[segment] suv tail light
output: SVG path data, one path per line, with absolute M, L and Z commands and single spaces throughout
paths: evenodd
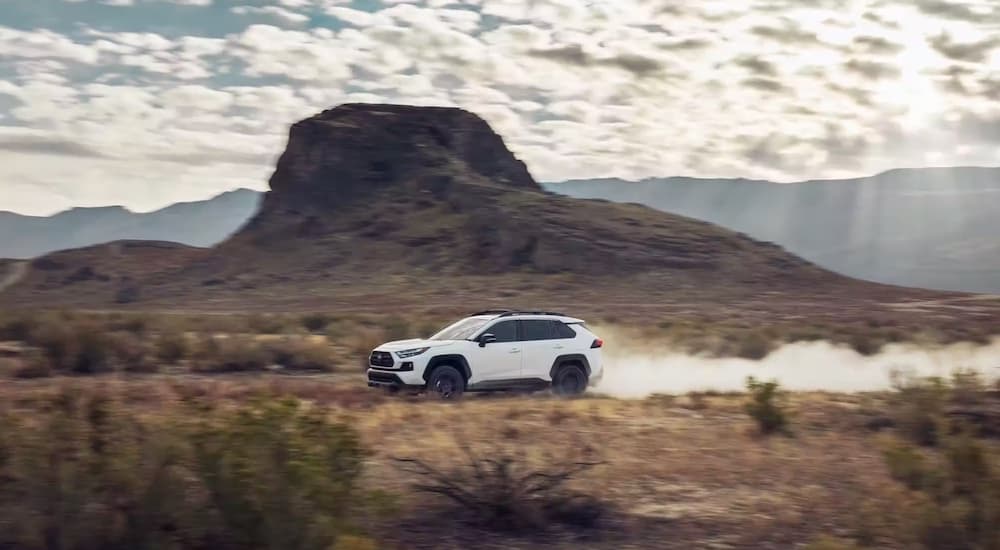
M 599 338 L 595 338 L 590 347 L 592 349 L 597 348 L 601 348 L 603 345 L 603 340 Z

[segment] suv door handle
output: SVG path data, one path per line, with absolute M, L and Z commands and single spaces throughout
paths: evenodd
M 512 349 L 508 352 L 511 353 L 520 353 L 521 350 L 519 349 Z
M 555 344 L 554 349 L 562 349 L 565 347 L 561 345 L 556 345 Z

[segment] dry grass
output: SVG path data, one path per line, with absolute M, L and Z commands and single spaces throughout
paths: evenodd
M 81 394 L 99 390 L 114 395 L 138 416 L 172 416 L 191 404 L 205 401 L 221 411 L 277 395 L 293 396 L 324 408 L 328 416 L 357 429 L 364 447 L 370 450 L 362 485 L 398 496 L 398 513 L 370 524 L 384 548 L 589 548 L 656 547 L 664 540 L 677 547 L 787 548 L 812 542 L 829 548 L 829 540 L 860 541 L 865 547 L 913 548 L 912 529 L 925 501 L 893 477 L 901 475 L 898 467 L 885 463 L 883 436 L 868 428 L 871 409 L 889 416 L 889 395 L 788 394 L 786 406 L 794 423 L 795 438 L 762 438 L 744 409 L 746 395 L 712 394 L 627 401 L 593 397 L 566 401 L 540 395 L 523 397 L 472 397 L 456 404 L 441 404 L 417 398 L 390 398 L 362 386 L 362 376 L 345 374 L 300 377 L 272 375 L 198 377 L 167 375 L 0 381 L 0 400 L 8 410 L 23 415 L 38 409 L 69 388 Z M 445 473 L 468 463 L 455 444 L 500 449 L 491 456 L 517 455 L 520 465 L 543 465 L 570 452 L 599 459 L 603 465 L 567 481 L 566 491 L 600 499 L 607 512 L 596 530 L 555 523 L 542 536 L 481 529 L 458 519 L 446 500 L 425 496 L 413 489 L 416 478 L 400 469 L 394 458 L 415 457 Z

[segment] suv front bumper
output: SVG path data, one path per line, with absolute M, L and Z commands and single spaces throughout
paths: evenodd
M 425 385 L 423 379 L 412 371 L 406 372 L 369 368 L 367 372 L 368 382 L 368 387 L 378 387 L 394 389 L 411 389 L 415 390 L 422 389 Z

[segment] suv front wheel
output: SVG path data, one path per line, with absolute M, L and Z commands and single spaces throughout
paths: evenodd
M 427 384 L 427 391 L 434 397 L 441 400 L 455 400 L 460 398 L 464 392 L 465 386 L 465 381 L 460 372 L 455 368 L 449 365 L 443 365 L 434 369 Z
M 586 373 L 580 365 L 572 364 L 560 367 L 552 381 L 552 389 L 555 394 L 561 396 L 573 396 L 582 394 L 585 390 L 588 384 L 588 378 Z

